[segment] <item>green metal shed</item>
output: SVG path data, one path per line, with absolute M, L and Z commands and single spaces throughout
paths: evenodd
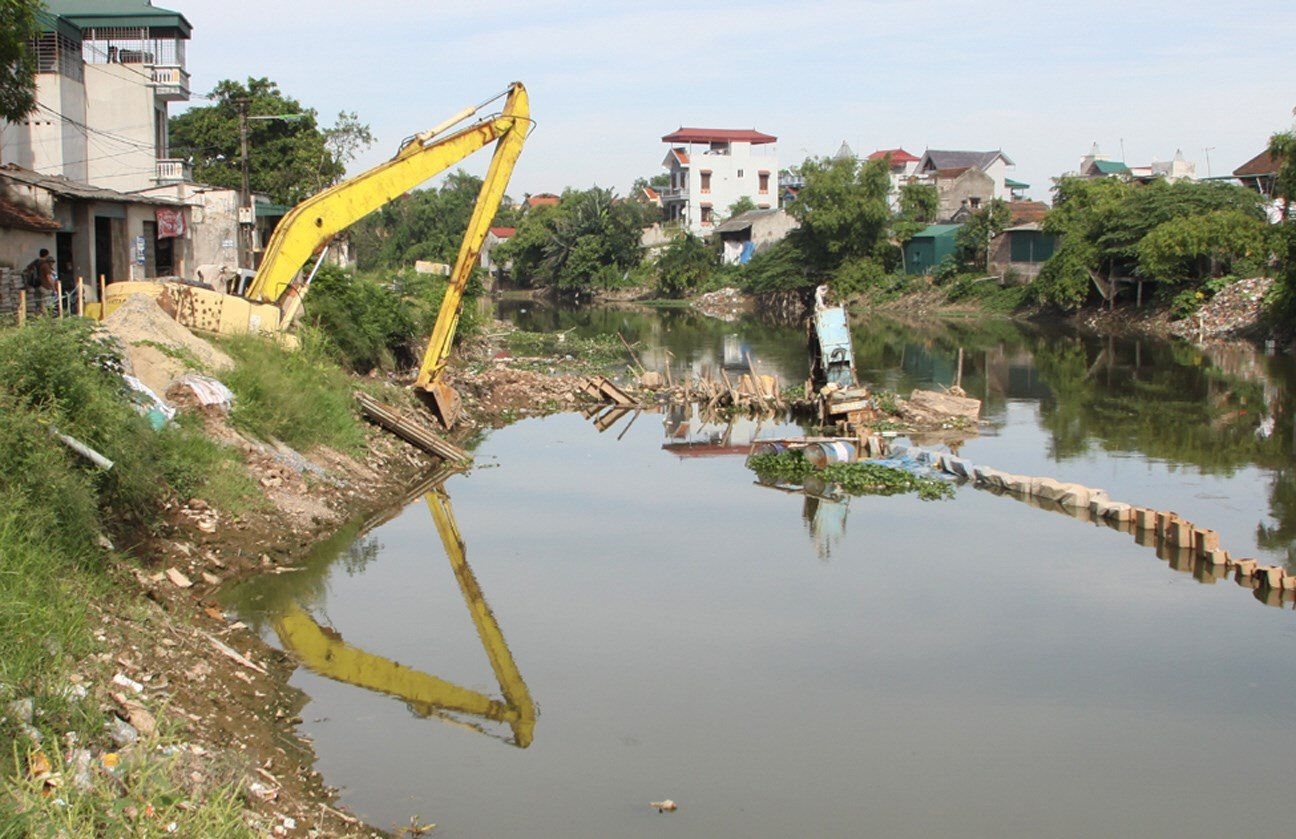
M 933 224 L 918 233 L 904 245 L 904 266 L 906 274 L 929 274 L 945 257 L 954 255 L 956 231 L 963 225 L 951 224 Z

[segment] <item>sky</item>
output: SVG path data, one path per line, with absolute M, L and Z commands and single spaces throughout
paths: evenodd
M 1296 26 L 1296 3 L 1116 2 L 859 2 L 828 0 L 673 3 L 483 0 L 476 2 L 155 0 L 153 4 L 183 13 L 194 27 L 186 58 L 194 94 L 207 94 L 219 80 L 267 77 L 330 125 L 339 111 L 354 111 L 377 139 L 349 168 L 354 174 L 394 155 L 400 141 L 520 81 L 527 85 L 535 126 L 509 185 L 510 196 L 603 186 L 624 195 L 636 178 L 660 174 L 668 147 L 660 138 L 682 126 L 755 129 L 779 137 L 774 149 L 781 167 L 835 152 L 844 140 L 861 156 L 881 148 L 1002 150 L 1015 164 L 1008 177 L 1031 184 L 1029 197 L 1048 201 L 1051 178 L 1073 169 L 1096 142 L 1105 155 L 1135 165 L 1170 159 L 1180 149 L 1201 176 L 1227 174 L 1262 150 L 1273 132 L 1292 129 L 1296 82 L 1288 41 Z M 462 168 L 481 175 L 488 155 L 479 151 Z

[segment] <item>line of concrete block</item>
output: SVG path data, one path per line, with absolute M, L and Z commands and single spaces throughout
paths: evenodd
M 1134 536 L 1137 543 L 1155 548 L 1159 557 L 1168 561 L 1172 568 L 1193 574 L 1198 581 L 1211 583 L 1230 576 L 1240 586 L 1253 590 L 1257 599 L 1270 606 L 1296 608 L 1296 575 L 1277 565 L 1261 565 L 1255 558 L 1235 558 L 1220 546 L 1218 532 L 1200 527 L 1171 511 L 1162 511 L 1112 500 L 1104 490 L 1044 477 L 1023 476 L 999 471 L 950 454 L 910 447 L 896 449 L 920 464 L 997 493 L 1009 493 L 1036 506 L 1053 508 L 1094 523 L 1100 522 Z

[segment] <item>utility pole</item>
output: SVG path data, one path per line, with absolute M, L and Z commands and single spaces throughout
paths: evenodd
M 248 115 L 249 99 L 244 97 L 235 100 L 239 118 L 241 177 L 240 205 L 238 211 L 238 262 L 240 268 L 252 268 L 252 239 L 254 216 L 250 187 L 250 170 L 248 136 L 249 132 Z

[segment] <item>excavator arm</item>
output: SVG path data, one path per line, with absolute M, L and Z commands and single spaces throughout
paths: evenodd
M 323 191 L 299 203 L 280 221 L 266 248 L 261 264 L 245 295 L 256 302 L 280 303 L 290 287 L 293 279 L 306 261 L 345 228 L 487 145 L 500 141 L 480 192 L 473 220 L 483 215 L 487 226 L 497 210 L 530 124 L 528 98 L 522 83 L 516 82 L 509 87 L 503 112 L 443 137 L 436 135 L 475 113 L 481 106 L 467 108 L 405 144 L 394 158 Z M 472 223 L 460 251 L 459 269 L 474 236 Z M 483 241 L 487 230 L 484 226 L 480 234 Z
M 528 95 L 519 81 L 509 87 L 502 113 L 442 137 L 441 132 L 476 113 L 483 105 L 467 108 L 437 126 L 411 139 L 392 159 L 295 205 L 278 225 L 268 245 L 261 265 L 247 291 L 249 300 L 277 303 L 284 312 L 283 323 L 290 323 L 301 300 L 291 280 L 309 258 L 349 225 L 491 143 L 497 144 L 471 215 L 414 387 L 428 397 L 435 413 L 447 429 L 453 426 L 459 412 L 459 396 L 440 380 L 459 319 L 463 294 L 524 143 L 530 123 Z

